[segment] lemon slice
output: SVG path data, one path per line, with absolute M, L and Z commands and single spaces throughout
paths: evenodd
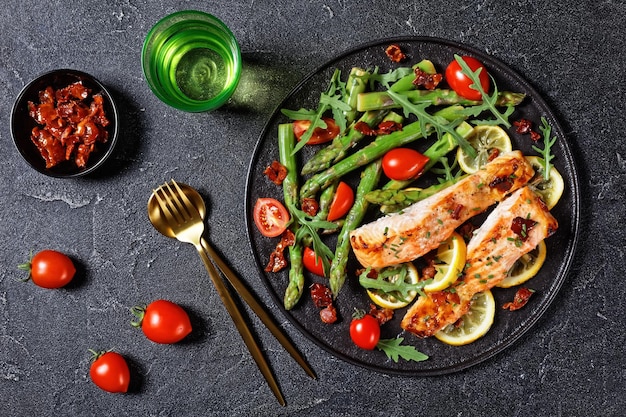
M 561 175 L 554 166 L 551 166 L 548 180 L 544 180 L 543 173 L 544 161 L 542 158 L 535 156 L 526 156 L 527 159 L 535 171 L 535 175 L 531 183 L 531 188 L 538 194 L 539 194 L 550 210 L 557 204 L 563 193 L 564 189 L 564 182 Z
M 476 150 L 476 157 L 469 156 L 460 146 L 457 151 L 457 158 L 461 169 L 465 172 L 471 174 L 475 172 L 488 163 L 493 152 L 497 152 L 501 154 L 512 151 L 512 146 L 511 141 L 507 133 L 500 126 L 482 125 L 475 126 L 467 138 L 468 143 Z
M 432 282 L 424 287 L 425 292 L 439 291 L 445 289 L 458 279 L 464 267 L 466 259 L 466 245 L 462 237 L 455 231 L 451 236 L 438 247 L 435 264 L 436 273 Z
M 458 323 L 451 324 L 445 327 L 434 335 L 437 339 L 447 344 L 457 346 L 465 345 L 475 341 L 487 333 L 493 323 L 495 314 L 495 301 L 490 290 L 476 294 L 472 299 L 470 310 L 463 316 Z
M 368 289 L 367 292 L 371 300 L 377 305 L 384 308 L 395 309 L 401 308 L 407 306 L 416 297 L 417 293 L 416 291 L 409 291 L 406 297 L 402 297 L 402 294 L 392 292 L 390 293 L 375 289 Z M 402 264 L 406 269 L 406 274 L 404 278 L 404 281 L 409 284 L 417 284 L 419 280 L 419 275 L 417 270 L 411 262 L 409 262 Z M 388 281 L 393 282 L 400 278 L 400 274 L 396 274 L 386 278 Z
M 517 260 L 513 266 L 508 272 L 507 277 L 497 285 L 497 287 L 506 288 L 522 284 L 535 276 L 542 266 L 546 258 L 547 249 L 544 241 L 541 241 L 537 246 L 537 247 Z

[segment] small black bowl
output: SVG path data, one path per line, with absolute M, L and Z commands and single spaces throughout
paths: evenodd
M 61 69 L 44 73 L 26 85 L 19 94 L 12 109 L 11 122 L 11 132 L 15 146 L 26 161 L 36 170 L 51 177 L 66 178 L 82 176 L 89 174 L 104 164 L 105 160 L 111 155 L 118 139 L 119 119 L 118 111 L 110 93 L 99 81 L 89 74 L 80 71 L 68 69 Z M 50 86 L 56 90 L 67 86 L 81 80 L 83 85 L 91 90 L 91 95 L 100 93 L 103 97 L 105 114 L 110 123 L 106 128 L 108 132 L 108 140 L 104 143 L 97 142 L 95 150 L 90 154 L 86 167 L 80 169 L 72 160 L 62 162 L 51 168 L 46 168 L 44 159 L 31 139 L 31 131 L 38 123 L 29 115 L 28 102 L 39 103 L 39 92 Z

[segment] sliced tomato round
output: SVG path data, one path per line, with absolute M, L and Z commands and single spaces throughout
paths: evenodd
M 306 269 L 310 272 L 319 276 L 323 277 L 325 276 L 324 271 L 322 259 L 321 257 L 316 255 L 315 251 L 309 247 L 305 247 L 303 254 L 303 264 Z
M 267 237 L 275 237 L 280 235 L 285 231 L 290 219 L 290 216 L 288 211 L 281 202 L 273 198 L 258 198 L 253 209 L 253 218 L 256 225 L 261 234 Z
M 473 81 L 463 73 L 460 65 L 455 58 L 447 67 L 445 73 L 445 77 L 448 84 L 457 94 L 469 100 L 481 100 L 482 98 L 481 93 L 472 87 Z M 479 76 L 480 83 L 483 90 L 488 93 L 490 86 L 490 79 L 487 70 L 483 64 L 475 58 L 467 56 L 463 56 L 462 59 L 468 66 L 474 72 L 481 68 Z
M 327 218 L 328 221 L 334 221 L 339 219 L 346 215 L 354 203 L 355 198 L 353 189 L 347 184 L 342 181 L 340 181 L 330 206 Z
M 339 135 L 340 129 L 333 118 L 322 117 L 322 119 L 326 124 L 326 128 L 316 127 L 312 135 L 306 144 L 313 145 L 322 144 L 332 140 Z M 305 132 L 309 129 L 312 121 L 306 120 L 298 120 L 293 122 L 293 131 L 298 141 L 300 141 Z
M 409 148 L 395 148 L 386 153 L 383 157 L 382 162 L 382 167 L 385 174 L 389 179 L 403 181 L 413 179 L 419 176 L 430 158 L 413 149 Z

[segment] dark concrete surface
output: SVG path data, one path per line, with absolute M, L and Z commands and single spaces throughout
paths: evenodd
M 51 1 L 22 0 L 3 4 L 0 14 L 0 153 L 3 159 L 0 187 L 0 416 L 456 416 L 622 416 L 626 407 L 625 298 L 626 145 L 624 140 L 626 4 L 620 1 L 409 1 L 361 2 L 349 0 L 307 1 Z M 559 117 L 574 153 L 580 177 L 583 213 L 576 260 L 561 291 L 542 319 L 516 344 L 495 357 L 464 371 L 439 377 L 417 378 L 394 377 L 368 371 L 336 359 L 301 335 L 277 310 L 275 315 L 315 369 L 320 379 L 310 381 L 255 318 L 254 323 L 289 405 L 280 407 L 264 382 L 219 301 L 193 248 L 158 235 L 147 220 L 146 202 L 153 187 L 171 178 L 197 186 L 209 202 L 210 240 L 267 305 L 274 304 L 257 274 L 246 237 L 243 205 L 246 174 L 253 147 L 269 115 L 300 78 L 340 52 L 371 40 L 400 35 L 435 36 L 461 42 L 489 53 L 516 70 L 541 92 Z M 74 68 L 93 74 L 112 90 L 122 114 L 122 134 L 113 161 L 94 176 L 69 180 L 53 179 L 35 172 L 22 160 L 12 144 L 9 126 L 11 106 L 20 89 L 38 74 L 54 68 Z M 214 14 L 228 24 L 239 40 L 245 61 L 244 81 L 229 107 L 210 114 L 187 114 L 161 104 L 145 84 L 140 65 L 141 43 L 152 24 L 165 15 L 181 9 L 200 9 Z M 170 346 L 154 345 L 129 325 L 129 306 L 159 298 L 169 298 L 190 310 L 196 330 L 186 342 Z M 16 266 L 33 250 L 51 248 L 67 252 L 78 265 L 79 275 L 69 288 L 49 291 L 18 281 Z M 96 388 L 89 379 L 89 349 L 115 349 L 129 360 L 133 380 L 129 395 L 111 395 Z

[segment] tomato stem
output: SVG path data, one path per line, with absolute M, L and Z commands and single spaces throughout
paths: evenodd
M 130 324 L 134 327 L 138 328 L 141 327 L 145 314 L 147 306 L 134 306 L 130 308 L 131 313 L 135 316 L 135 320 L 131 320 Z

